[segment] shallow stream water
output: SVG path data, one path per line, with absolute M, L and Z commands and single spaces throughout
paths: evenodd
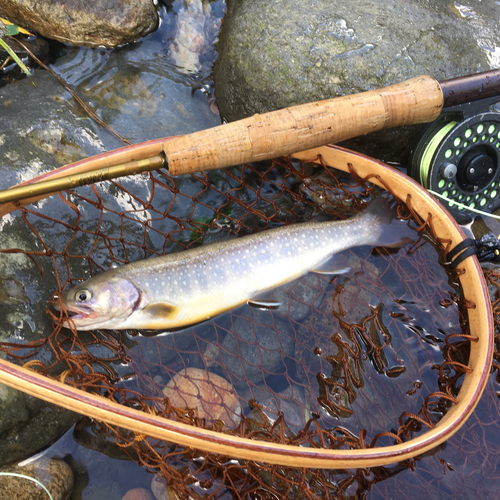
M 211 369 L 230 378 L 240 397 L 244 415 L 253 416 L 249 401 L 254 400 L 270 409 L 269 418 L 276 418 L 278 406 L 290 412 L 290 429 L 299 429 L 312 411 L 321 414 L 324 425 L 340 425 L 355 434 L 366 428 L 370 439 L 379 432 L 392 431 L 402 410 L 417 412 L 424 398 L 438 387 L 435 366 L 444 360 L 441 351 L 444 335 L 461 331 L 456 305 L 434 309 L 441 299 L 456 292 L 439 263 L 439 255 L 428 242 L 407 256 L 408 247 L 395 252 L 393 266 L 366 247 L 351 253 L 352 271 L 334 279 L 310 275 L 287 289 L 287 311 L 260 311 L 244 306 L 220 318 L 174 334 L 153 336 L 129 334 L 123 337 L 132 361 L 130 366 L 118 363 L 111 369 L 126 390 L 144 390 L 144 380 L 131 375 L 142 367 L 158 387 L 164 386 L 175 372 L 187 366 Z M 99 201 L 92 187 L 80 189 L 78 197 L 67 196 L 79 209 L 81 230 L 73 241 L 72 226 L 78 221 L 74 208 L 55 197 L 39 203 L 37 209 L 56 216 L 63 224 L 30 215 L 26 217 L 43 240 L 73 256 L 70 271 L 71 278 L 81 280 L 114 264 L 146 258 L 201 242 L 206 243 L 230 232 L 242 234 L 311 215 L 287 191 L 298 194 L 301 180 L 286 175 L 279 168 L 269 172 L 265 183 L 250 171 L 244 180 L 252 189 L 242 190 L 235 178 L 242 174 L 237 166 L 229 176 L 213 172 L 208 179 L 214 190 L 202 190 L 202 176 L 179 179 L 175 186 L 160 178 L 165 186 L 156 185 L 151 209 L 138 201 L 151 198 L 150 185 L 145 178 L 127 178 L 118 183 L 134 196 L 107 182 L 98 189 Z M 180 5 L 163 14 L 162 28 L 145 39 L 116 51 L 74 49 L 55 69 L 99 110 L 100 117 L 133 142 L 182 133 L 219 124 L 213 110 L 210 66 L 215 56 L 213 48 L 183 69 L 172 59 L 170 34 L 180 13 Z M 454 438 L 416 462 L 414 471 L 406 464 L 363 471 L 334 471 L 328 474 L 332 485 L 345 480 L 352 482 L 342 490 L 344 498 L 403 498 L 442 498 L 448 494 L 462 498 L 496 498 L 498 384 L 492 376 L 477 411 Z M 76 479 L 72 500 L 120 499 L 130 488 L 150 488 L 152 475 L 84 419 L 43 453 L 62 458 L 72 466 Z M 58 288 L 51 261 L 37 260 L 45 276 L 41 282 L 38 271 L 29 258 L 14 254 L 2 272 L 10 277 L 4 284 L 12 294 L 20 291 L 1 328 L 11 341 L 22 342 L 26 334 L 48 335 L 53 328 L 46 311 L 49 296 Z M 42 249 L 41 243 L 23 234 L 24 223 L 17 212 L 1 220 L 2 247 Z M 338 370 L 337 360 L 346 349 L 361 349 L 365 355 L 348 376 Z M 317 397 L 321 389 L 318 373 L 337 384 L 333 405 L 318 405 Z M 221 212 L 213 234 L 177 222 L 188 219 L 202 225 L 213 222 L 215 210 L 227 201 L 226 192 L 233 198 Z M 368 335 L 356 330 L 342 329 L 338 317 L 353 325 L 367 319 Z M 69 278 L 64 257 L 55 257 L 61 283 Z M 204 487 L 195 483 L 192 494 L 210 494 L 217 486 Z M 107 206 L 96 237 L 96 222 L 102 212 L 95 207 L 97 201 Z M 106 358 L 107 348 L 97 345 L 90 352 L 97 357 Z M 179 459 L 178 470 L 196 467 L 196 458 L 189 464 Z M 114 138 L 101 141 L 107 148 L 120 146 Z M 216 18 L 222 16 L 223 2 L 214 3 Z M 390 338 L 389 345 L 376 355 L 370 346 L 380 347 Z M 232 498 L 225 488 L 216 497 Z M 241 203 L 254 209 L 246 217 Z M 274 214 L 266 200 L 276 201 Z M 123 229 L 128 245 L 120 240 Z M 51 363 L 49 352 L 43 362 Z M 127 211 L 127 218 L 115 217 Z M 163 235 L 175 231 L 169 240 Z

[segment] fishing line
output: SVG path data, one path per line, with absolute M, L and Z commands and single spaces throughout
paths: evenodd
M 7 476 L 18 477 L 20 478 L 29 480 L 36 483 L 39 486 L 44 489 L 47 494 L 48 495 L 50 500 L 54 500 L 53 497 L 47 488 L 38 480 L 34 478 L 29 476 L 16 473 L 4 472 L 0 472 L 0 476 Z
M 440 144 L 444 138 L 452 128 L 454 128 L 457 123 L 456 121 L 451 121 L 442 127 L 431 139 L 426 147 L 422 156 L 420 167 L 420 184 L 427 188 L 429 183 L 428 182 L 428 175 L 432 160 L 437 149 Z
M 469 211 L 477 213 L 484 216 L 495 218 L 500 220 L 500 216 L 495 215 L 491 213 L 485 212 L 472 207 L 461 203 L 451 199 L 428 188 L 428 192 L 439 198 L 440 198 L 448 202 L 453 205 L 457 205 L 458 207 L 463 208 Z

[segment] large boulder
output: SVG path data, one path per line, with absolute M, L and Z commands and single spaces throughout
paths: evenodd
M 439 1 L 397 0 L 390 2 L 383 0 L 316 0 L 312 3 L 293 0 L 271 0 L 264 2 L 249 0 L 228 0 L 228 11 L 222 28 L 218 45 L 219 56 L 214 69 L 216 96 L 221 116 L 229 121 L 293 105 L 380 88 L 422 74 L 430 74 L 438 80 L 479 72 L 498 65 L 496 48 L 500 45 L 495 1 L 489 0 L 474 4 L 474 9 Z M 353 148 L 382 159 L 398 161 L 404 157 L 419 126 L 407 127 L 404 131 L 375 133 L 349 144 Z
M 134 143 L 190 132 L 220 124 L 219 117 L 211 111 L 205 94 L 191 87 L 193 80 L 165 62 L 168 51 L 166 30 L 167 22 L 163 22 L 160 30 L 146 38 L 139 44 L 132 44 L 111 52 L 75 47 L 51 66 L 110 126 Z M 5 188 L 70 162 L 123 146 L 116 138 L 87 118 L 64 87 L 48 72 L 40 69 L 31 77 L 0 88 L 0 154 L 2 161 L 0 168 L 1 187 Z M 38 261 L 43 277 L 32 260 L 22 254 L 0 254 L 0 342 L 36 342 L 53 331 L 50 317 L 47 313 L 49 298 L 58 287 L 53 266 L 44 258 Z M 0 384 L 0 464 L 22 459 L 53 442 L 78 419 L 78 415 Z M 0 218 L 0 248 L 37 249 L 38 242 L 26 228 L 19 211 Z M 40 348 L 40 358 L 49 366 L 57 361 L 48 343 Z M 62 218 L 54 196 L 43 201 L 47 213 Z M 45 240 L 56 237 L 51 223 L 38 229 Z M 68 367 L 58 365 L 53 376 Z
M 75 45 L 115 47 L 133 41 L 155 30 L 158 25 L 158 16 L 157 9 L 151 0 L 100 0 L 90 2 L 86 0 L 3 0 L 0 4 L 0 16 L 5 18 L 21 26 L 35 31 L 48 38 Z

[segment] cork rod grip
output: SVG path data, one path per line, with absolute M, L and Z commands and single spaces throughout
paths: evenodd
M 437 118 L 441 111 L 443 99 L 439 83 L 431 77 L 424 75 L 385 88 L 287 108 L 263 114 L 257 114 L 251 117 L 180 137 L 163 144 L 163 150 L 167 158 L 169 171 L 172 175 L 176 175 L 231 166 L 247 162 L 265 160 L 330 143 L 334 143 L 354 137 L 387 128 L 431 121 Z

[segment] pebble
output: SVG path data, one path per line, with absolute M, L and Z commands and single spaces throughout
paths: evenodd
M 129 490 L 122 498 L 122 500 L 155 500 L 155 498 L 152 493 L 148 490 L 143 488 L 136 488 Z
M 153 477 L 151 484 L 151 489 L 156 499 L 157 500 L 181 500 L 181 497 L 173 488 L 168 486 L 166 479 L 159 474 L 158 474 Z M 193 498 L 190 494 L 188 497 L 182 496 L 182 500 L 192 500 Z
M 218 375 L 201 369 L 189 367 L 175 374 L 174 376 L 163 390 L 163 394 L 169 399 L 171 404 L 178 408 L 192 408 L 196 409 L 199 417 L 205 419 L 207 425 L 211 425 L 217 420 L 222 420 L 227 428 L 234 428 L 239 425 L 242 409 L 233 385 Z

